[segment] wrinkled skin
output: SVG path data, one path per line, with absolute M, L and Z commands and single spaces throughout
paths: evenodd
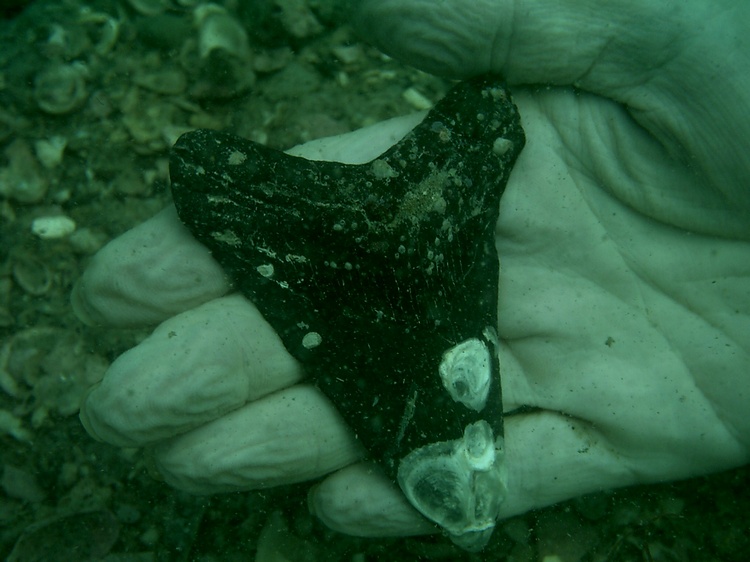
M 504 72 L 512 87 L 528 139 L 502 200 L 496 240 L 501 263 L 499 324 L 509 486 L 503 517 L 597 490 L 694 476 L 742 465 L 750 459 L 750 195 L 750 81 L 750 3 L 713 0 L 682 2 L 623 1 L 513 2 L 508 0 L 373 0 L 362 3 L 367 39 L 388 48 L 392 55 L 434 73 L 457 77 L 488 71 Z M 155 457 L 168 483 L 198 493 L 271 486 L 328 476 L 310 492 L 315 514 L 335 529 L 359 535 L 404 535 L 434 531 L 374 467 L 359 462 L 364 453 L 328 401 L 303 381 L 305 375 L 249 301 L 231 294 L 218 266 L 178 223 L 173 209 L 169 209 L 109 245 L 97 256 L 74 292 L 73 303 L 80 317 L 88 323 L 115 326 L 162 323 L 150 338 L 118 359 L 84 403 L 81 416 L 91 435 L 119 446 L 154 445 Z M 409 117 L 297 149 L 304 156 L 358 162 L 372 158 L 411 128 L 419 117 Z

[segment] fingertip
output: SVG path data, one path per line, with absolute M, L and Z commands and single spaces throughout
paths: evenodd
M 91 386 L 84 395 L 81 401 L 81 405 L 79 411 L 79 419 L 84 428 L 91 437 L 97 441 L 102 442 L 104 441 L 99 435 L 93 420 L 88 409 L 88 398 L 93 391 L 98 388 L 101 383 L 100 382 Z
M 71 307 L 76 317 L 84 324 L 88 326 L 98 326 L 106 323 L 104 318 L 93 309 L 86 298 L 86 290 L 84 286 L 85 280 L 82 276 L 74 285 L 71 291 L 70 301 Z
M 96 438 L 119 446 L 142 446 L 170 438 L 213 420 L 252 401 L 295 383 L 303 377 L 300 366 L 286 351 L 278 336 L 264 320 L 255 307 L 240 295 L 231 295 L 211 302 L 169 319 L 157 327 L 151 335 L 116 359 L 109 368 L 102 382 L 88 392 L 81 410 L 81 419 L 88 432 Z
M 549 410 L 541 410 L 530 414 L 507 416 L 505 420 L 505 456 L 508 472 L 508 493 L 499 513 L 502 519 L 590 493 L 635 484 L 636 479 L 628 459 L 618 452 L 600 431 L 589 422 Z
M 310 490 L 308 497 L 308 505 L 311 513 L 321 520 L 328 527 L 336 531 L 353 536 L 372 537 L 389 537 L 423 535 L 437 532 L 437 527 L 420 515 L 408 502 L 395 483 L 391 482 L 376 466 L 370 463 L 358 463 L 349 466 L 331 475 Z
M 77 316 L 87 325 L 107 325 L 115 327 L 138 327 L 156 324 L 178 313 L 192 308 L 226 293 L 230 287 L 223 271 L 211 257 L 209 252 L 191 236 L 178 220 L 174 208 L 169 207 L 109 243 L 93 257 L 88 267 L 73 289 L 71 304 Z
M 81 403 L 79 418 L 86 432 L 97 441 L 120 447 L 139 447 L 144 445 L 143 440 L 138 438 L 129 423 L 131 410 L 127 401 L 113 400 L 106 388 L 102 391 L 102 381 L 89 388 Z

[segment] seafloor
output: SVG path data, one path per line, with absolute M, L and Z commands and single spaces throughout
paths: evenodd
M 195 127 L 222 128 L 278 148 L 350 130 L 428 105 L 447 89 L 444 81 L 403 66 L 358 42 L 345 23 L 340 2 L 306 0 L 228 1 L 222 4 L 249 35 L 249 47 L 209 63 L 200 57 L 193 12 L 199 0 L 42 0 L 4 2 L 0 30 L 0 525 L 0 558 L 27 561 L 280 561 L 471 560 L 436 537 L 380 540 L 351 538 L 330 531 L 307 513 L 306 486 L 197 498 L 175 490 L 151 476 L 145 454 L 138 450 L 120 450 L 92 441 L 79 424 L 77 410 L 82 394 L 114 358 L 145 336 L 146 331 L 88 329 L 75 319 L 69 304 L 70 288 L 100 246 L 168 205 L 167 150 L 180 133 Z M 521 562 L 632 561 L 744 561 L 750 559 L 750 468 L 688 481 L 596 494 L 499 523 L 487 559 Z M 75 231 L 45 238 L 35 219 L 54 216 L 53 227 Z

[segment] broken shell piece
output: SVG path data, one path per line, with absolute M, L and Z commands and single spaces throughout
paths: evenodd
M 466 426 L 462 439 L 433 443 L 412 451 L 401 461 L 398 472 L 398 482 L 410 502 L 424 515 L 444 528 L 454 543 L 471 552 L 477 552 L 485 546 L 491 535 L 507 490 L 506 473 L 502 459 L 503 441 L 502 437 L 495 439 L 490 425 L 483 419 Z
M 476 338 L 471 338 L 449 349 L 443 356 L 439 369 L 440 375 L 443 385 L 454 401 L 459 402 L 468 408 L 480 412 L 486 404 L 491 380 L 491 357 L 490 352 L 485 343 Z
M 50 289 L 52 285 L 52 274 L 43 262 L 27 255 L 14 256 L 13 263 L 12 274 L 15 281 L 27 294 L 34 296 L 41 296 L 46 294 Z
M 76 223 L 69 217 L 62 215 L 50 216 L 39 217 L 33 220 L 31 227 L 32 233 L 43 239 L 50 239 L 63 238 L 73 233 L 76 228 Z
M 248 39 L 245 29 L 224 8 L 216 4 L 209 3 L 198 6 L 194 12 L 194 21 L 199 30 L 199 53 L 201 58 L 207 58 L 211 52 L 218 49 L 230 54 L 239 58 L 246 58 L 249 53 Z
M 402 93 L 402 97 L 413 107 L 418 110 L 427 110 L 433 107 L 433 102 L 418 90 L 411 86 Z
M 302 0 L 276 0 L 273 2 L 280 12 L 278 17 L 284 28 L 291 36 L 300 39 L 304 39 L 319 34 L 325 29 L 310 9 L 307 2 Z
M 102 56 L 110 53 L 115 46 L 119 37 L 121 28 L 121 21 L 104 12 L 99 12 L 92 10 L 89 6 L 85 6 L 80 9 L 79 18 L 80 23 L 95 27 L 94 34 L 98 35 L 98 39 L 94 47 L 94 52 Z
M 13 562 L 50 559 L 65 560 L 101 560 L 106 558 L 111 548 L 117 540 L 120 529 L 120 523 L 112 513 L 104 509 L 93 511 L 81 511 L 44 520 L 28 526 L 22 533 L 6 560 Z
M 47 68 L 36 75 L 34 82 L 34 97 L 40 109 L 49 114 L 58 115 L 69 113 L 81 107 L 88 97 L 85 79 L 87 72 L 85 66 L 81 63 L 54 65 Z

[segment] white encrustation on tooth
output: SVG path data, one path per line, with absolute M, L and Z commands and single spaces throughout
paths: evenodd
M 439 368 L 439 372 L 443 385 L 450 395 L 452 399 L 475 411 L 480 412 L 485 406 L 489 392 L 492 373 L 490 351 L 485 343 L 476 338 L 471 338 L 454 346 L 444 353 Z
M 469 551 L 476 552 L 485 546 L 491 535 L 507 491 L 507 476 L 503 456 L 503 436 L 495 437 L 489 424 L 483 419 L 465 426 L 463 438 L 429 444 L 413 451 L 401 460 L 398 470 L 398 482 L 410 502 L 424 515 L 445 529 L 454 543 Z

